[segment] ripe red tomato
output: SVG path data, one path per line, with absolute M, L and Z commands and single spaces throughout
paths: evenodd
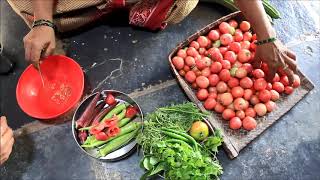
M 228 109 L 235 110 L 233 103 L 232 103 L 226 107 Z
M 236 21 L 232 19 L 233 20 L 229 20 L 229 22 L 228 22 L 231 27 L 237 28 L 238 24 L 237 21 Z
M 234 117 L 235 117 L 235 112 L 233 110 L 229 109 L 225 109 L 222 114 L 223 119 L 228 120 L 229 120 Z
M 236 116 L 241 119 L 244 119 L 245 117 L 246 116 L 244 111 L 243 110 L 239 110 L 237 111 L 236 112 Z
M 235 102 L 233 103 L 236 110 L 244 110 L 248 108 L 249 106 L 249 104 L 245 99 L 241 98 L 237 98 L 233 101 Z
M 244 68 L 245 68 L 248 74 L 252 72 L 253 70 L 253 68 L 251 64 L 249 63 L 245 63 L 241 66 Z
M 240 29 L 245 32 L 246 30 L 247 32 L 250 28 L 250 23 L 247 21 L 242 21 L 240 24 Z
M 108 139 L 109 138 L 106 133 L 102 131 L 103 132 L 100 132 L 96 134 L 95 133 L 95 138 L 100 141 L 104 141 Z
M 217 85 L 216 86 L 217 90 L 219 93 L 223 93 L 227 91 L 228 87 L 226 83 L 222 81 L 219 81 Z
M 278 73 L 276 73 L 272 81 L 273 82 L 279 82 L 280 81 L 280 77 L 279 77 Z
M 227 70 L 231 69 L 231 63 L 227 60 L 224 60 L 220 61 L 222 65 L 223 70 L 224 69 L 228 69 Z
M 198 50 L 199 54 L 201 55 L 205 55 L 206 49 L 202 47 L 201 46 Z
M 278 93 L 282 93 L 284 90 L 284 85 L 280 82 L 274 82 L 272 86 L 272 88 L 278 92 Z
M 220 34 L 218 30 L 211 30 L 208 35 L 208 38 L 213 41 L 215 41 L 219 39 L 220 38 Z
M 188 55 L 185 59 L 185 64 L 191 67 L 195 65 L 195 59 L 193 57 L 189 56 Z
M 294 80 L 292 86 L 294 88 L 296 88 L 300 86 L 300 77 L 298 75 L 294 74 Z
M 235 74 L 236 77 L 241 79 L 242 78 L 246 77 L 247 76 L 247 72 L 246 69 L 243 68 L 243 67 L 239 67 L 241 68 L 238 68 Z
M 221 54 L 224 55 L 228 50 L 228 48 L 226 47 L 220 47 L 218 48 Z
M 222 34 L 224 34 L 229 33 L 230 29 L 230 25 L 227 23 L 226 22 L 222 22 L 219 26 L 219 29 Z
M 196 82 L 199 88 L 205 89 L 206 88 L 209 86 L 209 82 L 208 78 L 202 75 L 203 76 L 200 76 L 196 78 Z
M 232 88 L 233 88 L 239 85 L 239 80 L 237 78 L 231 77 L 228 82 L 227 82 L 229 87 Z
M 233 67 L 237 67 L 238 68 L 242 66 L 242 63 L 238 61 L 236 61 L 233 65 Z
M 184 71 L 186 72 L 190 71 L 190 67 L 187 65 L 186 64 L 183 68 Z
M 272 84 L 271 83 L 267 83 L 267 85 L 266 89 L 270 91 L 271 89 L 272 91 Z
M 263 116 L 267 113 L 267 109 L 265 105 L 266 104 L 260 103 L 259 103 L 254 106 L 254 110 L 255 110 L 258 116 Z
M 243 88 L 248 89 L 252 87 L 253 86 L 253 82 L 249 77 L 245 77 L 241 79 L 240 82 L 240 86 Z
M 196 79 L 196 75 L 193 71 L 189 71 L 185 74 L 185 78 L 189 83 L 193 83 Z
M 233 62 L 234 64 L 237 58 L 236 54 L 232 51 L 226 51 L 224 55 L 224 59 L 229 61 L 229 62 L 233 64 Z
M 201 74 L 206 77 L 208 77 L 211 73 L 210 69 L 211 68 L 207 67 L 201 71 Z
M 242 122 L 239 117 L 235 117 L 231 118 L 231 119 L 229 123 L 229 127 L 234 130 L 240 129 L 242 125 Z
M 254 105 L 258 104 L 260 101 L 257 95 L 252 95 L 250 101 L 251 104 Z
M 270 90 L 271 96 L 271 100 L 273 101 L 277 101 L 280 97 L 279 93 L 278 92 L 274 90 Z
M 213 92 L 209 92 L 208 98 L 211 98 L 216 99 L 217 97 L 217 93 Z
M 289 86 L 285 86 L 284 91 L 285 93 L 289 95 L 290 94 L 292 94 L 294 90 L 293 87 Z
M 225 93 L 221 94 L 219 99 L 218 99 L 221 104 L 225 106 L 226 106 L 230 105 L 233 101 L 233 97 L 232 97 L 231 93 Z
M 187 55 L 190 56 L 195 57 L 199 54 L 195 48 L 193 47 L 189 47 L 187 50 Z
M 127 118 L 131 118 L 135 116 L 135 114 L 136 116 L 138 112 L 137 108 L 133 107 L 134 106 L 129 106 L 126 110 L 125 117 Z
M 207 37 L 203 36 L 199 36 L 197 40 L 198 44 L 199 42 L 200 47 L 206 47 L 208 45 L 208 41 Z
M 224 105 L 223 107 L 218 101 L 214 109 L 217 113 L 222 113 L 225 109 Z
M 233 38 L 231 34 L 224 34 L 220 36 L 220 40 L 222 45 L 226 46 L 230 44 L 232 41 L 233 43 Z
M 213 62 L 210 68 L 211 72 L 214 73 L 218 73 L 222 70 L 222 66 L 220 62 Z
M 199 60 L 197 60 L 195 61 L 196 65 L 196 67 L 200 70 L 202 70 L 207 67 L 206 63 L 203 58 Z
M 237 87 L 233 87 L 231 91 L 232 94 L 234 98 L 238 98 L 243 96 L 244 94 L 244 89 L 242 87 L 238 86 Z
M 172 62 L 176 69 L 181 70 L 179 69 L 183 69 L 184 65 L 184 61 L 183 58 L 179 57 L 180 56 L 175 56 L 172 60 Z
M 180 49 L 177 53 L 178 56 L 182 58 L 186 58 L 187 56 L 186 50 L 182 49 Z
M 287 76 L 285 75 L 283 76 L 281 76 L 280 81 L 284 86 L 288 86 L 289 84 L 289 80 Z
M 271 97 L 271 92 L 265 89 L 265 90 L 260 91 L 258 96 L 260 101 L 265 102 L 265 103 L 269 101 L 270 101 Z
M 266 89 L 267 85 L 267 83 L 265 79 L 263 78 L 258 78 L 260 79 L 256 79 L 254 82 L 254 86 L 255 90 L 260 91 Z
M 244 92 L 243 98 L 248 101 L 250 100 L 253 94 L 252 90 L 250 89 L 245 89 Z
M 242 125 L 244 129 L 250 131 L 255 129 L 257 125 L 257 123 L 255 119 L 249 116 L 248 116 L 244 118 L 242 122 Z
M 222 69 L 219 74 L 219 77 L 222 81 L 227 82 L 231 77 L 229 70 L 225 69 Z
M 208 50 L 208 54 L 212 60 L 216 61 L 220 61 L 223 60 L 223 57 L 218 48 L 212 47 L 214 48 L 211 48 Z
M 241 49 L 243 50 L 240 50 L 239 54 L 238 52 L 237 60 L 241 62 L 242 63 L 248 62 L 249 61 L 251 57 L 251 53 L 250 51 L 246 49 Z
M 257 40 L 253 41 L 250 45 L 250 49 L 254 51 L 256 50 L 257 46 L 255 43 L 258 41 Z
M 197 98 L 202 101 L 207 99 L 207 98 L 209 94 L 207 90 L 208 89 L 200 89 L 197 93 Z
M 209 87 L 208 90 L 209 93 L 217 93 L 217 88 L 215 87 Z M 209 80 L 210 82 L 210 79 Z
M 208 76 L 210 86 L 215 87 L 218 83 L 220 80 L 219 76 L 216 74 L 212 74 Z
M 243 40 L 247 41 L 251 41 L 252 40 L 252 36 L 251 32 L 245 32 L 243 35 Z
M 241 48 L 242 49 L 247 49 L 247 51 L 250 47 L 250 42 L 248 41 L 242 41 L 240 42 Z
M 214 107 L 215 107 L 217 103 L 215 99 L 213 98 L 207 98 L 205 102 L 204 101 L 204 105 L 205 109 L 210 110 L 214 109 Z
M 179 76 L 180 74 L 183 78 L 185 76 L 186 72 L 182 69 L 183 70 L 179 70 L 178 74 L 179 72 Z
M 200 46 L 198 42 L 197 41 L 193 41 L 190 43 L 190 47 L 194 47 L 197 51 L 200 47 Z
M 229 50 L 233 51 L 233 52 L 237 53 L 241 50 L 241 46 L 239 42 L 233 42 L 229 44 Z
M 265 105 L 267 109 L 268 112 L 271 112 L 276 109 L 276 103 L 273 102 L 273 101 L 269 101 L 265 103 Z
M 265 76 L 264 72 L 260 69 L 255 69 L 255 71 L 254 69 L 252 73 L 254 77 L 258 79 L 259 78 L 263 78 Z
M 112 105 L 116 103 L 115 97 L 110 93 L 108 93 L 106 99 L 105 100 L 106 104 L 111 105 Z
M 243 34 L 241 30 L 239 31 L 237 31 L 238 29 L 235 31 L 234 37 L 234 41 L 239 42 L 241 42 L 243 39 Z
M 252 108 L 250 107 L 245 110 L 245 115 L 253 118 L 256 116 L 256 111 Z

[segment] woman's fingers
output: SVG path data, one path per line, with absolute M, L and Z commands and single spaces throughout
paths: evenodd
M 294 72 L 290 69 L 288 65 L 285 65 L 283 68 L 283 69 L 288 77 L 290 85 L 291 84 L 292 84 L 294 80 Z
M 294 52 L 288 49 L 287 48 L 285 52 L 286 54 L 286 55 L 295 61 L 296 61 L 296 56 Z
M 0 148 L 1 150 L 7 146 L 11 139 L 12 137 L 13 139 L 13 133 L 12 129 L 8 127 L 5 132 L 1 137 L 1 141 L 0 145 L 1 144 Z
M 256 53 L 255 57 L 251 63 L 253 67 L 253 68 L 258 69 L 256 68 L 260 68 L 262 61 Z
M 37 65 L 39 62 L 41 55 L 41 54 L 43 47 L 39 44 L 35 43 L 32 45 L 31 52 L 31 60 L 32 64 Z
M 269 69 L 268 67 L 268 73 L 266 75 L 266 79 L 268 82 L 272 82 L 273 79 L 276 73 L 279 66 L 275 64 L 268 64 Z
M 297 65 L 296 61 L 295 61 L 287 56 L 285 58 L 285 62 L 289 67 L 292 71 L 293 69 L 293 72 L 296 72 L 297 70 Z
M 9 157 L 10 153 L 11 155 L 13 145 L 14 143 L 14 138 L 12 137 L 7 143 L 5 147 L 4 146 L 2 150 L 1 148 L 1 152 L 0 155 L 1 157 L 5 156 Z
M 55 44 L 54 46 L 51 42 L 48 47 L 46 49 L 44 53 L 44 57 L 46 57 L 52 55 L 54 51 L 55 47 Z
M 2 116 L 0 118 L 0 133 L 1 137 L 4 135 L 8 128 L 6 117 Z

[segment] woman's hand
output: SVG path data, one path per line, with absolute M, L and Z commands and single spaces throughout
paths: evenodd
M 0 139 L 1 137 L 0 143 L 1 141 L 0 150 L 0 164 L 3 164 L 9 157 L 12 151 L 12 148 L 14 143 L 13 132 L 11 128 L 9 127 L 8 127 L 6 118 L 2 116 L 0 119 L 0 135 L 1 133 Z
M 296 71 L 297 67 L 296 58 L 295 54 L 284 46 L 279 40 L 276 41 L 272 43 L 267 43 L 262 45 L 258 45 L 256 49 L 255 58 L 254 56 L 253 66 L 256 68 L 260 67 L 262 61 L 268 64 L 268 68 L 269 70 L 266 76 L 266 78 L 269 82 L 273 79 L 275 74 L 280 67 L 284 70 L 288 77 L 290 83 L 291 85 L 294 79 L 294 76 L 293 76 Z
M 55 38 L 54 29 L 50 27 L 46 26 L 38 26 L 33 28 L 32 28 L 30 32 L 24 37 L 23 42 L 24 40 L 25 55 L 25 59 L 31 63 L 35 65 L 39 63 L 41 57 L 44 56 L 44 57 L 48 56 L 52 54 L 54 50 L 56 45 L 55 42 Z

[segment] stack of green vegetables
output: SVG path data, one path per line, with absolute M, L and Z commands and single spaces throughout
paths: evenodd
M 218 179 L 218 176 L 222 174 L 222 168 L 217 159 L 216 155 L 218 148 L 222 143 L 222 138 L 219 131 L 212 132 L 210 136 L 201 142 L 196 142 L 194 138 L 187 134 L 193 122 L 205 118 L 208 114 L 201 113 L 193 103 L 188 102 L 183 104 L 160 108 L 147 116 L 144 122 L 144 130 L 137 137 L 138 144 L 140 144 L 142 148 L 144 156 L 140 165 L 148 171 L 141 177 L 143 179 L 156 174 L 161 174 L 167 179 L 181 179 L 185 180 L 190 179 Z
M 276 19 L 280 18 L 280 12 L 274 7 L 270 4 L 269 0 L 262 0 L 262 1 L 265 11 L 270 19 Z M 231 10 L 232 11 L 237 11 L 239 10 L 234 3 L 234 1 L 232 0 L 200 0 L 204 2 L 215 3 L 219 4 Z

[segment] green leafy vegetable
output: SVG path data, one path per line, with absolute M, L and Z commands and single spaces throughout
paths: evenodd
M 218 130 L 211 136 L 210 136 L 201 144 L 197 143 L 192 137 L 187 134 L 193 122 L 201 119 L 207 116 L 207 114 L 200 112 L 196 106 L 192 103 L 185 103 L 183 104 L 160 108 L 146 117 L 143 132 L 138 135 L 137 140 L 142 147 L 144 153 L 144 157 L 141 162 L 141 166 L 145 168 L 147 171 L 140 179 L 145 179 L 156 174 L 163 172 L 164 177 L 167 179 L 179 179 L 183 180 L 192 179 L 218 179 L 218 176 L 222 174 L 222 168 L 215 156 L 218 146 L 220 146 L 222 142 L 222 138 Z

